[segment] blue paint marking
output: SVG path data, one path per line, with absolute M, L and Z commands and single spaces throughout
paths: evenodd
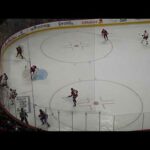
M 37 72 L 36 77 L 35 75 L 34 80 L 42 80 L 46 79 L 48 75 L 47 71 L 43 69 L 39 69 Z

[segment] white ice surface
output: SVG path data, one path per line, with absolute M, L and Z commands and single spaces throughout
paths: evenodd
M 26 95 L 30 96 L 32 106 L 34 97 L 34 102 L 39 106 L 36 106 L 36 116 L 38 127 L 42 127 L 38 118 L 38 112 L 39 108 L 46 109 L 49 114 L 49 121 L 52 127 L 47 130 L 52 131 L 58 130 L 58 114 L 56 110 L 60 110 L 60 125 L 61 130 L 71 130 L 72 120 L 72 110 L 74 113 L 73 118 L 74 126 L 74 130 L 99 130 L 99 116 L 98 112 L 101 112 L 101 130 L 113 130 L 113 117 L 115 114 L 115 130 L 133 130 L 141 128 L 142 117 L 141 115 L 143 112 L 149 112 L 150 104 L 149 96 L 150 98 L 150 71 L 149 67 L 150 61 L 150 46 L 145 46 L 140 43 L 141 35 L 145 29 L 149 31 L 150 24 L 141 25 L 130 25 L 106 27 L 109 33 L 109 41 L 105 42 L 100 34 L 101 27 L 80 28 L 74 29 L 52 30 L 35 33 L 17 41 L 9 47 L 8 47 L 3 56 L 3 64 L 4 72 L 8 73 L 10 87 L 17 89 L 19 95 Z M 30 60 L 32 65 L 36 65 L 38 68 L 45 69 L 48 73 L 48 77 L 44 80 L 39 80 L 31 82 L 29 71 L 30 64 Z M 71 87 L 79 90 L 79 96 L 77 99 L 77 107 L 73 108 L 72 99 L 66 98 L 70 93 L 70 89 Z M 23 45 L 25 59 L 23 60 L 16 58 L 16 47 L 19 44 Z M 148 119 L 150 115 L 147 113 L 144 128 L 150 128 Z M 31 124 L 34 124 L 33 113 L 33 105 L 32 107 L 32 112 L 29 116 L 29 120 Z M 98 101 L 99 105 L 93 105 L 93 101 Z M 85 112 L 88 112 L 87 119 L 86 118 Z M 87 120 L 87 125 L 85 128 L 85 123 Z

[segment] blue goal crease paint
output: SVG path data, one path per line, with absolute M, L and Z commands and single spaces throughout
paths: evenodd
M 43 69 L 39 69 L 36 74 L 34 78 L 32 79 L 35 80 L 42 80 L 46 79 L 48 75 L 47 71 Z

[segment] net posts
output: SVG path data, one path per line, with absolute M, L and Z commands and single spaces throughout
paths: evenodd
M 87 112 L 85 112 L 85 131 L 87 131 Z
M 113 121 L 113 131 L 115 131 L 115 116 L 114 114 Z
M 142 129 L 143 131 L 144 123 L 144 114 L 143 112 L 142 123 Z
M 73 130 L 73 111 L 72 113 L 72 132 Z
M 100 128 L 101 124 L 100 125 L 101 117 L 101 112 L 99 112 L 99 130 L 100 132 Z
M 60 132 L 60 112 L 58 110 L 58 120 L 59 130 Z

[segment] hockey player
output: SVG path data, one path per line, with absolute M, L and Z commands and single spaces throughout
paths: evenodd
M 10 94 L 9 98 L 11 101 L 13 106 L 16 96 L 17 96 L 17 94 L 16 90 L 10 89 Z
M 47 122 L 48 116 L 41 108 L 39 111 L 40 112 L 39 117 L 42 123 L 43 124 L 47 124 L 47 127 L 50 127 L 50 124 Z
M 33 67 L 32 65 L 30 69 L 31 77 L 33 80 L 33 77 L 36 71 L 37 67 L 38 66 L 33 65 Z
M 74 93 L 74 89 L 72 87 L 71 89 L 71 95 L 67 96 L 69 97 L 72 97 Z
M 148 33 L 145 29 L 143 36 L 142 34 L 143 39 L 142 39 L 141 43 L 143 43 L 143 41 L 146 41 L 146 45 L 148 45 L 148 40 L 147 42 L 149 35 Z
M 31 65 L 30 71 L 31 73 L 35 73 L 35 71 L 37 68 L 37 66 L 33 65 L 32 67 Z
M 30 72 L 33 73 L 34 73 L 36 68 L 38 68 L 34 65 L 32 66 L 31 67 Z
M 8 81 L 8 77 L 5 72 L 2 76 L 1 74 L 1 83 L 2 87 L 4 87 L 8 88 L 7 79 Z
M 73 99 L 74 107 L 75 107 L 77 102 L 76 99 L 78 96 L 78 91 L 76 90 L 74 90 Z
M 28 115 L 27 114 L 24 110 L 25 109 L 21 108 L 20 116 L 21 120 L 21 122 L 24 122 L 24 120 L 26 124 L 28 124 L 28 120 L 27 119 Z
M 103 29 L 102 29 L 101 33 L 105 40 L 108 40 L 108 34 L 107 30 Z
M 19 54 L 23 60 L 23 58 L 24 58 L 22 54 L 23 52 L 22 48 L 20 47 L 22 46 L 18 46 L 16 49 L 17 51 L 17 55 L 16 56 L 17 58 Z
M 71 89 L 71 95 L 67 96 L 69 97 L 73 97 L 73 101 L 74 105 L 73 104 L 74 108 L 76 105 L 76 101 L 77 103 L 76 99 L 78 96 L 78 91 L 72 88 Z

